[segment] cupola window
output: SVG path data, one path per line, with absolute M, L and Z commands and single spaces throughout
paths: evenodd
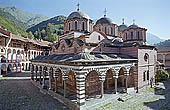
M 82 31 L 85 31 L 85 24 L 86 23 L 82 22 Z
M 68 26 L 69 32 L 70 30 L 70 22 Z
M 113 28 L 111 26 L 110 30 L 111 28 L 111 35 L 113 35 Z
M 78 24 L 76 20 L 75 23 L 75 30 L 78 30 Z
M 140 37 L 140 32 L 138 30 L 137 34 L 137 38 L 139 41 Z
M 131 32 L 131 39 L 133 39 L 133 32 Z
M 105 34 L 107 34 L 107 27 L 105 27 L 105 31 L 104 29 Z

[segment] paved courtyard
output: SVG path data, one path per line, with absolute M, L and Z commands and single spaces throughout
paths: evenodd
M 29 78 L 29 73 L 19 73 L 17 74 L 9 75 L 0 79 L 0 110 L 68 110 L 68 108 L 67 107 L 56 100 L 54 99 L 50 96 L 46 94 L 41 93 L 39 89 L 32 84 Z
M 128 97 L 123 99 L 127 99 L 123 102 L 124 101 L 120 101 L 116 100 L 118 99 L 117 97 L 109 103 L 106 104 L 102 106 L 97 108 L 97 110 L 170 110 L 170 80 L 167 81 L 162 83 L 159 83 L 156 87 L 152 88 L 149 88 L 149 87 L 142 90 L 140 91 L 142 92 L 135 94 L 137 93 L 128 94 L 130 95 L 126 95 L 123 97 Z

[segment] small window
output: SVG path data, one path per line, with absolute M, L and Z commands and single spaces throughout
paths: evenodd
M 101 39 L 99 34 L 98 38 L 99 42 Z
M 149 69 L 147 72 L 147 80 L 149 80 Z
M 69 29 L 70 32 L 70 22 L 68 27 Z
M 75 22 L 75 30 L 79 29 L 78 28 L 78 25 L 76 20 Z
M 146 61 L 148 61 L 149 57 L 150 56 L 146 53 L 145 52 L 144 59 Z
M 145 72 L 143 72 L 143 81 L 145 81 Z
M 111 26 L 111 35 L 113 35 L 113 28 Z
M 126 40 L 128 40 L 127 33 L 126 34 Z
M 138 30 L 137 34 L 137 38 L 139 41 L 140 36 L 140 32 Z
M 82 31 L 85 31 L 85 24 L 86 23 L 82 22 Z
M 105 34 L 107 34 L 107 27 L 105 27 Z
M 131 32 L 131 39 L 133 39 L 133 32 Z

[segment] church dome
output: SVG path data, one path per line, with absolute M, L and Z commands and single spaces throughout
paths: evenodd
M 131 25 L 127 28 L 134 28 L 134 29 L 138 28 L 138 26 L 134 24 Z
M 67 17 L 72 19 L 73 18 L 83 18 L 90 19 L 90 18 L 86 13 L 79 11 L 74 11 L 76 12 L 73 12 Z
M 123 31 L 127 29 L 128 28 L 127 25 L 123 24 L 122 23 L 119 27 L 119 31 Z
M 106 17 L 103 17 L 101 18 L 100 19 L 96 21 L 96 25 L 99 24 L 110 24 L 108 25 L 113 24 L 112 20 L 110 18 Z

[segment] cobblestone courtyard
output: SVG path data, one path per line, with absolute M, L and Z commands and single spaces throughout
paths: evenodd
M 17 74 L 9 75 L 6 77 L 0 78 L 0 110 L 68 110 L 68 108 L 54 99 L 50 96 L 46 94 L 41 93 L 39 89 L 33 85 L 29 79 L 29 73 L 19 73 Z M 97 108 L 97 110 L 170 110 L 170 80 L 167 81 L 162 83 L 159 83 L 155 88 L 151 88 L 149 87 L 144 89 L 139 92 L 141 93 L 135 93 L 120 95 L 120 94 L 115 96 L 112 101 L 100 107 L 93 107 L 93 104 L 98 103 L 101 99 L 90 102 L 92 106 L 87 110 L 93 110 L 93 108 Z M 120 101 L 116 100 L 121 96 L 127 99 L 123 102 L 124 101 Z M 89 105 L 87 101 L 87 105 Z
M 29 79 L 29 73 L 21 73 L 17 74 L 9 75 L 7 77 L 1 78 L 0 79 L 0 110 L 68 110 L 68 108 L 54 99 L 50 96 L 46 94 L 41 93 L 39 89 L 33 85 Z M 24 79 L 21 79 L 22 78 Z
M 141 91 L 140 93 L 133 93 L 126 96 L 128 98 L 124 98 L 127 99 L 123 102 L 124 101 L 119 101 L 116 99 L 111 102 L 104 105 L 98 108 L 97 110 L 170 110 L 170 80 L 167 81 L 162 83 L 158 83 L 158 85 L 156 87 L 152 88 L 149 87 L 142 90 Z

